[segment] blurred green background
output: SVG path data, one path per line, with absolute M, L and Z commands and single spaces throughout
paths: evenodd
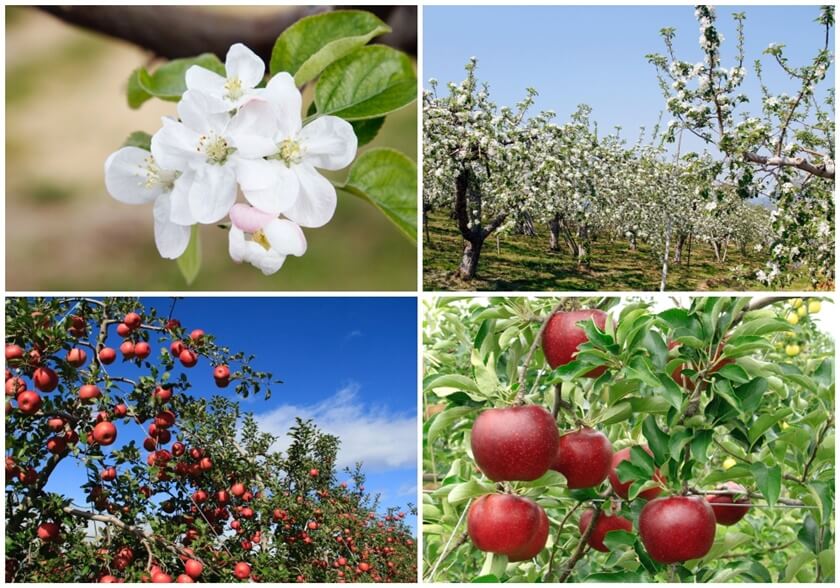
M 104 188 L 104 161 L 133 130 L 157 131 L 162 116 L 175 114 L 175 104 L 153 100 L 132 111 L 125 102 L 126 79 L 134 68 L 148 64 L 149 55 L 135 46 L 78 29 L 31 8 L 6 8 L 6 289 L 12 291 L 315 290 L 416 290 L 417 248 L 371 205 L 339 191 L 336 216 L 325 228 L 305 230 L 309 248 L 304 257 L 289 257 L 280 272 L 267 278 L 251 265 L 234 264 L 227 251 L 227 231 L 213 226 L 201 226 L 203 264 L 198 279 L 188 288 L 174 262 L 160 258 L 154 244 L 151 206 L 124 206 L 110 197 Z M 414 104 L 390 116 L 378 137 L 369 145 L 394 147 L 417 161 L 417 110 Z M 260 11 L 266 7 L 207 8 L 211 10 Z

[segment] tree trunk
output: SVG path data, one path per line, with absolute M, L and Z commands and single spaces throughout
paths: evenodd
M 673 262 L 677 264 L 681 264 L 682 256 L 682 252 L 687 240 L 687 236 L 685 234 L 681 234 L 678 240 L 675 249 Z
M 638 250 L 637 237 L 636 233 L 632 232 L 630 236 L 629 242 L 630 244 L 630 250 L 634 252 Z
M 717 262 L 721 262 L 721 255 L 719 245 L 717 241 L 713 239 L 712 238 L 711 242 L 715 256 Z
M 424 204 L 423 208 L 422 219 L 425 238 L 427 245 L 431 245 L 431 241 L 429 224 L 428 219 L 428 208 Z
M 693 233 L 689 233 L 688 247 L 687 258 L 687 269 L 690 269 L 691 257 L 692 249 L 693 237 Z
M 660 291 L 664 292 L 666 289 L 668 270 L 668 263 L 670 251 L 671 222 L 670 218 L 666 221 L 665 244 L 661 277 L 660 287 Z
M 459 270 L 460 277 L 465 280 L 470 280 L 474 278 L 476 274 L 479 258 L 483 243 L 483 240 L 477 240 L 475 241 L 466 241 L 464 247 L 462 258 Z
M 560 229 L 560 219 L 559 215 L 555 215 L 549 222 L 550 236 L 550 251 L 559 251 Z

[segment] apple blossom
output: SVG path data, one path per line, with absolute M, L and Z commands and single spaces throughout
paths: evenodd
M 154 202 L 153 208 L 155 243 L 162 257 L 172 259 L 179 257 L 187 247 L 190 235 L 190 227 L 176 223 L 171 220 L 171 205 L 173 192 L 184 192 L 187 187 L 177 172 L 161 168 L 150 152 L 137 147 L 128 146 L 120 149 L 109 156 L 105 163 L 105 179 L 106 187 L 111 196 L 121 202 L 129 204 L 142 204 Z
M 258 268 L 266 275 L 271 275 L 280 269 L 288 255 L 303 256 L 307 246 L 305 236 L 297 224 L 287 219 L 283 219 L 239 202 L 230 209 L 230 216 L 232 223 L 229 234 L 229 254 L 236 263 L 247 262 Z
M 242 43 L 236 43 L 229 48 L 225 62 L 226 76 L 222 76 L 201 66 L 193 65 L 186 71 L 185 82 L 188 90 L 205 94 L 208 112 L 218 113 L 234 111 L 260 92 L 255 88 L 262 81 L 265 71 L 265 66 L 261 58 Z
M 208 110 L 208 99 L 202 94 L 187 90 L 176 108 L 181 121 L 163 117 L 163 126 L 151 139 L 151 152 L 162 166 L 182 172 L 181 181 L 187 185 L 186 189 L 175 192 L 172 199 L 171 216 L 173 222 L 185 225 L 215 223 L 225 217 L 236 199 L 237 185 L 237 164 L 249 158 L 256 159 L 272 153 L 274 145 L 255 131 L 262 125 L 271 123 L 265 119 L 267 111 L 255 103 L 245 104 L 233 117 L 228 113 L 215 113 Z
M 316 169 L 337 170 L 350 164 L 356 156 L 357 138 L 350 123 L 335 116 L 321 116 L 304 126 L 301 117 L 301 95 L 289 73 L 279 73 L 270 80 L 260 97 L 272 105 L 274 117 L 264 116 L 260 129 L 262 136 L 272 141 L 274 146 L 265 159 L 242 162 L 239 180 L 245 198 L 254 206 L 267 212 L 284 215 L 299 225 L 306 227 L 321 227 L 333 217 L 337 201 L 335 187 Z

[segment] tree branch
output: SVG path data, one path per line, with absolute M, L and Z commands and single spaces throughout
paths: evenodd
M 786 167 L 794 167 L 818 177 L 828 179 L 833 181 L 835 178 L 835 166 L 833 162 L 827 162 L 818 166 L 811 163 L 804 157 L 766 156 L 751 152 L 743 154 L 746 161 L 763 165 Z
M 519 380 L 519 389 L 515 398 L 514 405 L 520 405 L 524 404 L 526 377 L 527 370 L 531 361 L 532 357 L 541 341 L 544 332 L 550 319 L 556 313 L 563 308 L 566 300 L 561 300 L 548 315 L 544 318 L 540 327 L 532 343 L 520 369 Z
M 157 56 L 170 59 L 194 56 L 206 52 L 213 53 L 223 60 L 230 46 L 238 42 L 244 43 L 265 61 L 270 61 L 272 49 L 279 34 L 303 17 L 332 10 L 333 6 L 303 6 L 262 15 L 246 16 L 189 6 L 71 6 L 40 6 L 39 9 L 65 22 L 118 39 L 124 40 L 150 51 Z M 417 15 L 415 6 L 359 6 L 354 8 L 369 10 L 392 25 L 393 32 L 377 40 L 416 56 L 417 40 Z

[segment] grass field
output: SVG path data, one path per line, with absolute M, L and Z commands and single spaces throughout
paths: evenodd
M 486 241 L 482 251 L 476 279 L 469 281 L 461 280 L 457 274 L 463 242 L 452 220 L 446 214 L 432 214 L 429 219 L 431 242 L 423 241 L 423 281 L 425 290 L 560 291 L 658 291 L 661 267 L 645 244 L 641 244 L 637 252 L 630 251 L 626 241 L 608 242 L 599 240 L 592 244 L 592 267 L 580 270 L 566 248 L 554 253 L 548 249 L 548 228 L 543 228 L 537 237 L 514 236 L 508 235 L 501 237 L 498 252 L 493 235 Z M 696 291 L 763 290 L 768 289 L 749 276 L 764 263 L 760 257 L 742 256 L 736 248 L 730 248 L 725 264 L 717 264 L 711 247 L 694 242 L 690 264 L 670 264 L 667 289 L 674 291 Z M 810 284 L 804 276 L 797 276 L 787 290 L 810 290 Z

